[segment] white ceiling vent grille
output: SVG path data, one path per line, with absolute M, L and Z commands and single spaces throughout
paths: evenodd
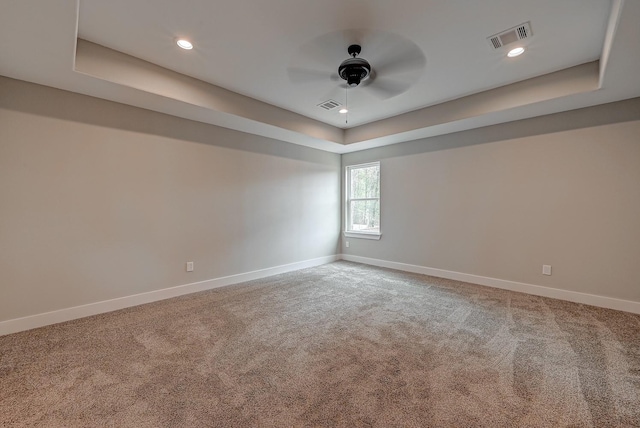
M 326 110 L 331 110 L 335 108 L 340 106 L 341 105 L 337 102 L 333 100 L 328 100 L 324 102 L 319 104 L 318 103 L 318 107 L 322 108 Z
M 533 35 L 532 30 L 531 32 L 530 21 L 522 24 L 489 37 L 487 39 L 492 47 L 494 49 L 498 49 L 516 42 L 522 40 L 531 38 Z

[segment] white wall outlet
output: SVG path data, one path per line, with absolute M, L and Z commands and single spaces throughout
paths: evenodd
M 545 275 L 551 275 L 551 265 L 543 265 L 542 269 L 542 273 Z
M 186 263 L 186 270 L 187 272 L 191 272 L 194 271 L 194 262 L 191 261 Z
M 347 243 L 345 244 L 348 249 L 350 245 L 349 241 L 344 241 Z

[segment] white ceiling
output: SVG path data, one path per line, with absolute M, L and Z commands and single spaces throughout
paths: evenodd
M 0 74 L 274 138 L 341 153 L 512 120 L 640 96 L 640 59 L 636 49 L 640 42 L 640 0 L 486 0 L 478 3 L 465 0 L 399 0 L 394 2 L 367 0 L 272 0 L 264 2 L 193 0 L 182 2 L 163 0 L 13 0 L 5 2 L 0 20 Z M 328 99 L 345 102 L 345 90 L 333 76 L 350 43 L 362 43 L 362 56 L 381 71 L 369 85 L 348 89 L 349 122 L 335 110 L 321 110 L 317 104 Z M 506 59 L 506 50 L 493 50 L 485 38 L 527 21 L 531 23 L 533 37 L 522 43 L 528 50 L 519 58 Z M 399 95 L 389 98 L 375 96 L 375 84 L 401 87 Z M 196 47 L 191 51 L 180 50 L 174 42 L 179 36 L 191 40 Z M 393 67 L 394 61 L 411 67 L 405 74 Z
M 610 8 L 609 2 L 601 0 L 496 0 L 489 1 L 443 0 L 321 0 L 220 1 L 200 0 L 185 2 L 149 0 L 83 0 L 80 4 L 79 34 L 82 38 L 248 96 L 304 115 L 335 126 L 345 127 L 344 117 L 337 112 L 321 110 L 316 104 L 331 98 L 343 103 L 345 92 L 330 76 L 348 56 L 346 47 L 355 42 L 363 43 L 362 57 L 370 61 L 375 71 L 376 61 L 395 54 L 393 40 L 384 46 L 385 32 L 414 42 L 426 57 L 427 65 L 409 91 L 390 99 L 380 100 L 361 87 L 351 91 L 349 126 L 355 126 L 481 91 L 596 60 L 601 54 Z M 486 37 L 530 20 L 535 36 L 527 41 L 528 53 L 517 59 L 507 60 L 504 51 L 493 51 Z M 291 84 L 287 67 L 305 67 L 324 72 L 327 78 L 307 83 Z M 175 45 L 176 37 L 185 37 L 194 43 L 195 49 L 186 53 Z M 341 37 L 343 31 L 360 29 L 351 37 Z M 394 74 L 388 77 L 402 82 L 404 76 Z

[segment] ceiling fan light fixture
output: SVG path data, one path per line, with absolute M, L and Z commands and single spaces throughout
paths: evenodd
M 525 49 L 524 47 L 517 47 L 513 49 L 512 49 L 508 52 L 507 56 L 511 58 L 514 57 L 516 57 L 524 53 Z
M 350 45 L 348 51 L 352 57 L 342 62 L 339 67 L 338 74 L 341 78 L 347 81 L 347 85 L 351 87 L 355 87 L 357 86 L 370 75 L 371 70 L 371 66 L 365 59 L 357 57 L 361 50 L 360 45 Z
M 339 110 L 339 113 L 344 114 L 348 113 L 348 109 L 347 108 L 343 108 Z
M 344 61 L 340 66 L 338 72 L 339 76 L 346 81 L 349 86 L 354 87 L 358 85 L 370 75 L 371 67 L 366 60 L 359 58 L 351 58 Z
M 187 40 L 185 39 L 180 39 L 176 42 L 179 47 L 186 50 L 190 50 L 193 49 L 193 44 Z

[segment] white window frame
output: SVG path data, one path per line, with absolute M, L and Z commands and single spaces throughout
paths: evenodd
M 356 201 L 377 200 L 379 204 L 381 204 L 381 187 L 379 182 L 380 194 L 378 198 L 351 198 L 351 172 L 352 170 L 376 166 L 380 167 L 380 183 L 382 179 L 382 172 L 380 166 L 380 161 L 376 161 L 363 164 L 351 165 L 345 167 L 345 184 L 344 188 L 345 194 L 344 227 L 345 229 L 343 233 L 345 237 L 378 240 L 381 238 L 382 222 L 382 210 L 380 205 L 380 225 L 379 232 L 369 232 L 348 230 L 349 225 L 351 202 Z

